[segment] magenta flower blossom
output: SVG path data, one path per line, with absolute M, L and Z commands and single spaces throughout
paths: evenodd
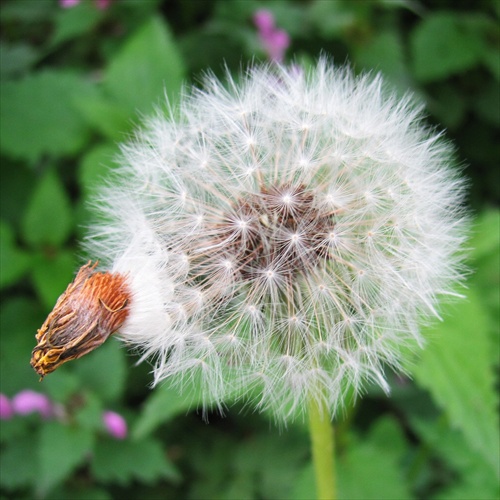
M 0 419 L 3 420 L 8 420 L 12 418 L 14 412 L 13 411 L 12 405 L 8 397 L 3 394 L 0 394 Z
M 59 3 L 59 5 L 63 8 L 70 8 L 75 6 L 80 3 L 80 0 L 60 0 Z
M 260 41 L 270 60 L 279 63 L 283 61 L 285 53 L 290 44 L 290 38 L 287 32 L 275 27 L 275 20 L 273 15 L 270 11 L 263 9 L 256 11 L 253 17 L 254 23 L 257 28 Z
M 106 429 L 111 436 L 117 439 L 125 439 L 127 435 L 128 431 L 127 424 L 125 420 L 122 416 L 115 412 L 111 411 L 105 411 L 103 414 L 103 422 Z
M 82 1 L 80 0 L 59 0 L 59 5 L 63 8 L 69 8 L 73 7 L 77 5 Z M 108 8 L 113 0 L 95 0 L 94 3 L 96 8 L 100 10 L 104 10 Z
M 37 412 L 44 418 L 50 418 L 54 412 L 54 407 L 51 401 L 46 395 L 30 390 L 23 390 L 14 396 L 12 400 L 12 408 L 14 412 L 20 415 L 25 415 Z

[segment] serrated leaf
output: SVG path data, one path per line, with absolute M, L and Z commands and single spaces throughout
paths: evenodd
M 90 85 L 77 75 L 65 72 L 44 71 L 13 82 L 2 82 L 2 90 L 0 96 L 0 121 L 1 149 L 9 156 L 34 161 L 44 154 L 64 155 L 77 153 L 87 142 L 89 135 L 89 128 L 78 112 L 73 107 L 74 96 L 86 93 Z
M 185 73 L 183 61 L 168 27 L 159 17 L 153 17 L 134 34 L 127 42 L 121 51 L 111 62 L 106 72 L 104 86 L 108 93 L 124 106 L 129 113 L 150 113 L 158 103 L 165 91 L 169 99 L 173 100 L 178 96 Z
M 122 485 L 130 484 L 135 479 L 143 482 L 150 483 L 166 478 L 176 483 L 180 476 L 173 464 L 167 460 L 166 455 L 160 444 L 152 439 L 147 439 L 139 441 L 131 441 L 127 440 L 119 441 L 108 439 L 98 443 L 95 449 L 94 456 L 91 466 L 93 475 L 97 480 L 108 482 L 116 482 Z
M 39 471 L 39 476 L 37 480 L 37 487 L 42 493 L 46 493 L 57 484 L 61 482 L 69 476 L 74 470 L 78 466 L 83 463 L 93 448 L 93 435 L 90 430 L 69 425 L 65 425 L 55 422 L 47 422 L 42 427 L 40 431 L 40 441 L 38 449 Z
M 55 304 L 58 298 L 64 291 L 73 279 L 75 267 L 75 260 L 72 253 L 67 251 L 60 251 L 54 256 L 49 258 L 43 254 L 39 254 L 35 256 L 31 275 L 34 287 L 37 293 L 47 310 L 51 310 Z
M 79 377 L 81 386 L 97 394 L 105 401 L 115 401 L 121 396 L 125 388 L 126 374 L 126 368 L 125 351 L 122 345 L 115 339 L 111 338 L 107 342 L 78 361 L 73 366 L 73 371 Z
M 339 498 L 380 499 L 395 499 L 412 498 L 404 479 L 400 464 L 404 447 L 404 439 L 400 428 L 393 420 L 384 418 L 378 420 L 372 429 L 368 437 L 359 438 L 352 441 L 344 456 L 338 462 L 337 475 L 339 486 Z
M 481 60 L 484 43 L 480 33 L 476 28 L 474 20 L 469 16 L 463 16 L 456 13 L 443 11 L 432 13 L 416 27 L 411 35 L 411 45 L 414 73 L 417 79 L 423 82 L 435 81 L 466 70 L 476 65 Z
M 460 431 L 450 428 L 443 419 L 437 419 L 432 421 L 413 418 L 412 426 L 423 440 L 426 446 L 433 454 L 446 462 L 459 476 L 458 480 L 454 481 L 452 485 L 437 493 L 436 498 L 445 499 L 458 499 L 462 500 L 469 499 L 474 500 L 478 498 L 485 499 L 495 499 L 498 492 L 498 481 L 480 455 L 470 448 L 464 440 L 464 435 Z
M 426 337 L 432 339 L 412 372 L 418 385 L 428 390 L 437 404 L 443 408 L 451 423 L 462 431 L 469 445 L 480 453 L 493 469 L 497 469 L 500 458 L 500 451 L 498 445 L 500 438 L 496 410 L 498 402 L 495 390 L 495 380 L 491 362 L 489 324 L 483 304 L 472 285 L 467 292 L 467 299 L 462 302 L 459 307 L 449 307 L 444 314 L 445 321 L 426 333 Z
M 6 222 L 0 220 L 0 288 L 13 284 L 26 273 L 29 268 L 31 261 L 29 254 L 18 247 L 15 242 L 13 232 Z
M 69 237 L 72 227 L 72 212 L 70 202 L 62 184 L 55 171 L 49 170 L 44 175 L 35 189 L 30 200 L 22 222 L 22 234 L 25 241 L 33 246 L 50 245 L 59 246 Z

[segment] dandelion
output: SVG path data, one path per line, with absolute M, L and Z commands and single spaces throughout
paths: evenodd
M 92 254 L 101 258 L 103 272 L 90 263 L 83 267 L 38 333 L 32 364 L 41 376 L 103 342 L 113 332 L 154 361 L 154 383 L 171 377 L 183 388 L 194 382 L 201 384 L 206 401 L 224 402 L 229 394 L 247 398 L 259 409 L 269 409 L 279 422 L 309 412 L 314 442 L 328 441 L 329 419 L 346 403 L 347 393 L 359 394 L 368 381 L 389 390 L 384 368 L 401 369 L 402 351 L 424 343 L 418 325 L 437 314 L 437 298 L 449 294 L 461 275 L 459 250 L 464 238 L 463 183 L 450 167 L 451 146 L 422 124 L 421 110 L 409 96 L 399 99 L 385 87 L 380 76 L 354 76 L 348 68 L 334 68 L 324 59 L 308 73 L 282 67 L 253 68 L 238 84 L 230 78 L 227 87 L 208 76 L 205 90 L 195 90 L 181 101 L 178 123 L 157 113 L 122 151 L 122 167 L 96 203 L 100 219 L 93 228 L 86 246 Z

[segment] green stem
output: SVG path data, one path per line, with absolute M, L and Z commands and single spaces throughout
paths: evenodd
M 333 500 L 337 499 L 336 490 L 335 465 L 334 446 L 334 436 L 333 427 L 330 421 L 328 410 L 325 405 L 315 399 L 311 399 L 309 406 L 309 428 L 311 439 L 313 461 L 315 472 L 317 495 L 317 500 Z

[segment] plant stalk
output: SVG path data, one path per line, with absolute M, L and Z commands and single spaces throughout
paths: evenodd
M 335 460 L 334 449 L 334 433 L 333 426 L 330 420 L 328 410 L 323 403 L 315 399 L 311 399 L 309 406 L 309 429 L 311 440 L 313 463 L 315 472 L 317 500 L 337 500 L 336 489 Z

